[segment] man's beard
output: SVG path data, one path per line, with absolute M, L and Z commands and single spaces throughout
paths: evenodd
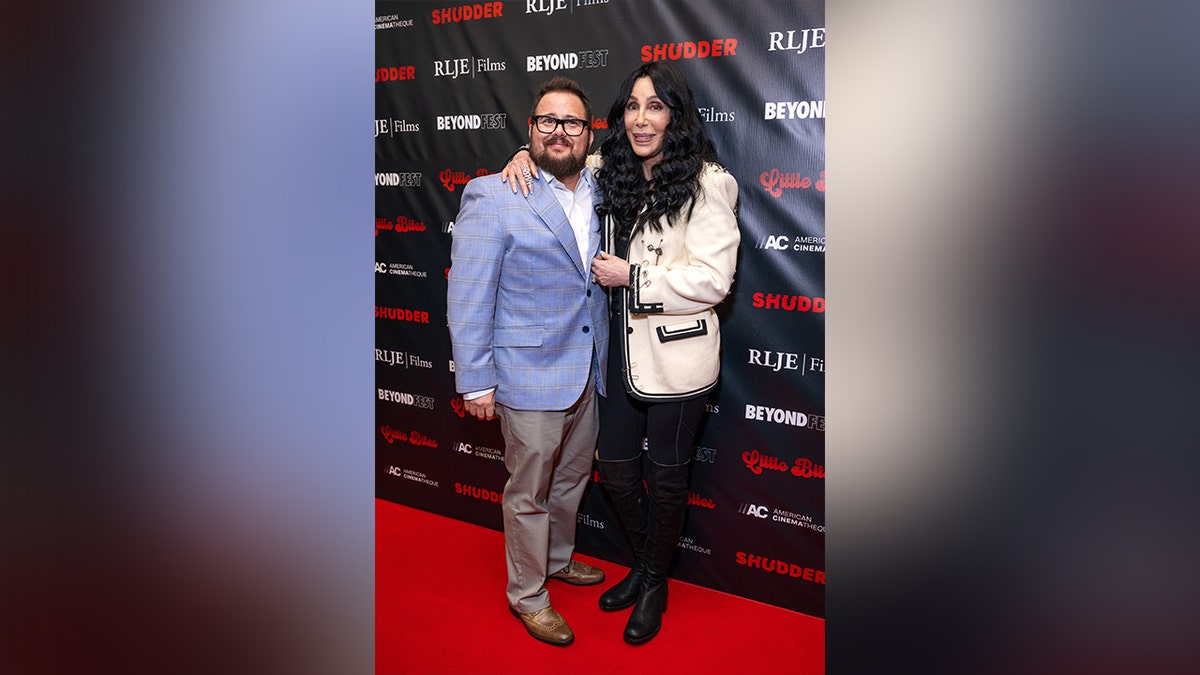
M 532 157 L 539 168 L 548 172 L 557 179 L 561 180 L 565 177 L 577 174 L 583 169 L 586 163 L 586 157 L 572 153 L 562 158 L 552 157 L 544 143 L 539 151 L 531 151 Z

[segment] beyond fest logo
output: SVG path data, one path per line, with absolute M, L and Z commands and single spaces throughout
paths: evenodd
M 750 404 L 746 404 L 745 419 L 767 422 L 776 424 L 794 426 L 825 432 L 825 416 Z
M 378 400 L 399 403 L 424 409 L 434 409 L 435 400 L 431 397 L 418 395 L 381 388 L 377 388 Z
M 604 49 L 569 52 L 539 55 L 530 55 L 526 57 L 526 72 L 538 72 L 552 70 L 590 69 L 607 67 L 607 57 L 610 50 Z

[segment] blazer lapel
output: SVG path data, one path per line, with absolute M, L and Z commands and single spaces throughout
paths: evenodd
M 538 182 L 542 184 L 526 198 L 529 204 L 555 235 L 582 277 L 587 279 L 587 272 L 579 255 L 579 247 L 572 228 L 561 206 L 552 191 L 551 187 L 539 178 Z

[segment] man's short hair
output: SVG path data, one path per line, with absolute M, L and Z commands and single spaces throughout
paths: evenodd
M 592 118 L 592 110 L 589 99 L 578 82 L 563 76 L 555 76 L 543 84 L 536 96 L 530 111 L 530 119 L 535 115 L 541 100 L 547 93 L 556 92 L 565 92 L 577 96 L 582 102 L 585 108 L 586 120 L 590 126 Z

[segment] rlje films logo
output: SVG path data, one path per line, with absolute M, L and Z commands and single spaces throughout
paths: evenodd
M 390 118 L 378 119 L 375 120 L 375 137 L 377 138 L 382 135 L 393 137 L 398 133 L 414 133 L 420 131 L 420 123 L 411 123 L 403 119 Z
M 769 32 L 769 51 L 792 51 L 798 54 L 803 54 L 810 49 L 824 49 L 826 42 L 826 27 L 816 27 L 807 29 Z
M 566 11 L 571 15 L 575 7 L 588 7 L 608 4 L 609 0 L 526 0 L 525 14 L 539 14 L 547 16 L 551 16 L 557 12 Z
M 802 376 L 809 372 L 819 372 L 823 374 L 825 370 L 824 359 L 817 357 L 810 357 L 806 353 L 800 354 L 748 348 L 749 357 L 748 364 L 763 367 L 776 372 L 783 370 L 796 371 Z
M 461 57 L 463 58 L 446 59 L 434 61 L 434 77 L 449 77 L 454 80 L 461 76 L 469 76 L 473 79 L 480 74 L 506 71 L 508 64 L 504 61 L 493 60 L 486 57 Z
M 392 350 L 375 349 L 375 361 L 378 363 L 383 363 L 390 366 L 401 366 L 406 368 L 413 367 L 427 369 L 432 369 L 433 363 L 419 355 L 407 352 Z

